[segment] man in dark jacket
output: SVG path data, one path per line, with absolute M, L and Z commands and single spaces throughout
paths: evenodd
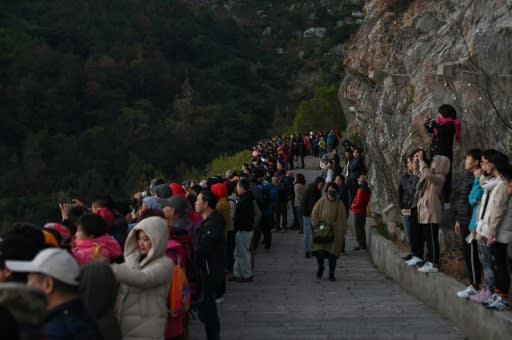
M 406 256 L 402 259 L 409 261 L 413 257 L 412 244 L 412 229 L 411 212 L 412 204 L 416 190 L 416 185 L 419 178 L 413 172 L 413 156 L 411 153 L 406 159 L 406 173 L 402 175 L 399 182 L 398 193 L 399 206 L 401 210 L 402 220 L 408 239 L 411 250 L 409 255 Z
M 353 157 L 347 164 L 348 169 L 347 184 L 349 185 L 351 196 L 351 202 L 355 199 L 356 192 L 359 187 L 358 183 L 358 179 L 364 172 L 365 167 L 363 158 L 361 154 L 362 153 L 362 149 L 356 146 L 353 150 Z
M 274 231 L 286 231 L 288 227 L 287 224 L 287 209 L 289 190 L 289 186 L 285 174 L 285 170 L 280 170 L 275 173 L 273 180 L 273 184 L 277 187 L 278 193 L 278 197 L 275 212 L 275 227 Z
M 224 264 L 225 245 L 224 236 L 224 225 L 225 223 L 223 215 L 215 210 L 217 199 L 210 190 L 203 190 L 197 197 L 195 204 L 195 210 L 202 215 L 203 219 L 198 230 L 198 248 L 197 252 L 199 260 L 206 277 L 202 289 L 203 300 L 199 306 L 199 318 L 205 325 L 205 329 L 208 340 L 220 339 L 220 323 L 217 311 L 216 302 L 217 273 L 223 273 L 225 265 Z
M 310 250 L 311 244 L 312 229 L 311 222 L 311 214 L 314 206 L 316 202 L 320 199 L 322 195 L 322 191 L 325 184 L 325 179 L 322 177 L 317 177 L 314 182 L 309 185 L 306 189 L 304 194 L 303 209 L 304 209 L 303 216 L 304 238 L 304 249 L 306 258 L 310 258 L 311 256 Z
M 251 245 L 253 240 L 255 215 L 254 208 L 254 198 L 252 193 L 249 189 L 250 185 L 248 181 L 244 179 L 240 179 L 236 188 L 238 196 L 236 203 L 235 214 L 233 219 L 235 232 L 235 248 L 234 255 L 235 261 L 233 271 L 233 277 L 229 280 L 240 282 L 249 282 L 253 280 L 252 263 L 252 252 Z
M 472 149 L 467 152 L 464 163 L 465 171 L 464 175 L 458 186 L 456 186 L 453 195 L 455 222 L 455 233 L 461 237 L 461 244 L 464 251 L 464 257 L 466 265 L 467 276 L 471 283 L 467 288 L 457 293 L 457 296 L 461 298 L 468 298 L 472 295 L 476 294 L 480 289 L 481 277 L 481 266 L 478 255 L 478 245 L 476 239 L 471 240 L 468 244 L 466 240 L 470 233 L 469 226 L 472 214 L 472 208 L 469 203 L 469 195 L 472 189 L 475 177 L 474 174 L 475 170 L 479 169 L 482 151 L 478 149 Z
M 47 297 L 48 312 L 44 328 L 45 335 L 49 340 L 56 339 L 75 339 L 92 340 L 103 339 L 95 319 L 88 312 L 78 295 L 78 279 L 80 272 L 78 264 L 68 252 L 62 249 L 54 248 L 43 249 L 32 261 L 6 261 L 6 267 L 13 272 L 29 272 L 27 284 L 43 291 Z

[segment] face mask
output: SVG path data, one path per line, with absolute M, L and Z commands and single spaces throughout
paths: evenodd
M 327 194 L 328 198 L 332 200 L 336 199 L 337 195 L 338 194 L 334 191 L 328 191 Z

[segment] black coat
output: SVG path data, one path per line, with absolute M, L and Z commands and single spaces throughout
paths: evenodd
M 438 124 L 435 120 L 430 120 L 424 125 L 429 133 L 433 133 L 431 145 L 431 156 L 438 155 L 442 155 L 447 156 L 451 161 L 453 158 L 453 144 L 455 133 L 455 128 L 454 123 L 448 122 L 442 125 Z M 437 133 L 434 133 L 434 130 L 437 130 Z
M 474 178 L 475 178 L 472 172 L 466 171 L 463 177 L 457 186 L 454 187 L 455 191 L 453 195 L 453 208 L 456 221 L 463 225 L 468 225 L 471 219 L 472 213 L 472 207 L 470 206 L 468 198 L 473 186 Z
M 318 190 L 317 187 L 318 182 L 316 181 L 307 186 L 307 187 L 304 194 L 304 200 L 303 204 L 304 210 L 303 216 L 310 217 L 314 206 L 319 199 L 321 198 L 322 194 L 321 190 Z
M 398 189 L 399 199 L 399 203 L 400 209 L 411 209 L 414 197 L 416 190 L 416 185 L 419 179 L 416 175 L 406 173 L 401 177 Z
M 224 229 L 225 221 L 223 215 L 215 210 L 206 219 L 202 221 L 198 230 L 198 248 L 197 252 L 199 261 L 202 268 L 209 279 L 214 280 L 219 275 L 223 275 L 225 263 L 225 246 Z
M 240 230 L 246 231 L 250 231 L 254 230 L 254 220 L 255 216 L 253 203 L 254 197 L 251 191 L 248 191 L 237 197 L 236 204 L 234 219 L 233 219 L 235 231 Z

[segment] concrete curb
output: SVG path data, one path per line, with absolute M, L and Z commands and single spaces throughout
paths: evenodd
M 397 247 L 390 241 L 384 238 L 373 228 L 369 228 L 368 232 L 370 256 L 371 261 L 377 269 L 396 282 L 407 292 L 438 312 L 444 317 L 450 320 L 470 339 L 484 339 L 488 340 L 509 339 L 512 333 L 512 313 L 507 311 L 503 312 L 490 311 L 478 304 L 471 301 L 458 298 L 455 292 L 464 288 L 463 284 L 442 273 L 433 273 L 429 274 L 418 272 L 415 267 L 408 267 L 402 259 Z

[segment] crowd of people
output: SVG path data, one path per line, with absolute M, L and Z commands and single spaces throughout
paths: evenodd
M 100 195 L 88 205 L 77 199 L 59 205 L 62 220 L 46 223 L 43 227 L 27 223 L 16 223 L 1 235 L 0 240 L 0 313 L 2 320 L 16 320 L 1 330 L 11 339 L 59 339 L 63 338 L 90 339 L 188 339 L 189 316 L 196 313 L 204 324 L 207 339 L 220 339 L 220 323 L 216 305 L 222 302 L 227 282 L 248 283 L 253 281 L 255 248 L 262 246 L 268 251 L 272 246 L 272 233 L 295 230 L 304 235 L 304 252 L 306 257 L 316 256 L 318 261 L 318 278 L 322 276 L 324 258 L 329 259 L 329 279 L 333 281 L 336 258 L 343 250 L 347 216 L 350 208 L 364 216 L 369 197 L 359 150 L 345 140 L 346 170 L 342 169 L 336 152 L 341 136 L 336 130 L 286 137 L 276 137 L 258 142 L 254 148 L 251 161 L 242 165 L 239 171 L 229 170 L 222 176 L 215 176 L 200 181 L 192 180 L 178 183 L 156 178 L 150 182 L 146 191 L 135 193 L 129 203 L 130 209 L 126 211 L 108 195 Z M 303 168 L 306 153 L 314 155 L 325 162 L 326 154 L 332 155 L 333 175 L 324 174 L 308 185 L 303 174 L 293 174 L 292 169 Z M 39 302 L 37 311 L 13 302 L 20 292 Z M 288 208 L 293 211 L 293 222 L 288 224 Z M 327 237 L 313 231 L 328 228 Z M 361 241 L 359 249 L 367 249 L 365 242 Z M 363 220 L 362 235 L 358 240 L 365 240 Z
M 355 251 L 367 251 L 365 227 L 371 193 L 367 180 L 363 149 L 342 138 L 337 130 L 284 137 L 279 136 L 259 141 L 253 148 L 251 160 L 241 166 L 240 171 L 228 170 L 224 175 L 176 183 L 154 178 L 146 191 L 133 194 L 129 211 L 124 211 L 108 196 L 98 196 L 89 206 L 78 200 L 60 205 L 61 219 L 41 226 L 24 223 L 15 224 L 0 236 L 0 282 L 4 282 L 0 294 L 0 318 L 12 321 L 0 331 L 13 339 L 187 339 L 189 319 L 196 312 L 204 326 L 207 339 L 219 339 L 221 327 L 216 305 L 223 301 L 227 281 L 248 284 L 254 280 L 255 249 L 261 246 L 268 252 L 272 247 L 272 233 L 295 230 L 303 236 L 304 256 L 317 259 L 316 278 L 323 279 L 325 258 L 328 260 L 328 280 L 336 281 L 335 271 L 337 259 L 344 252 L 349 213 L 353 214 L 357 245 Z M 425 126 L 433 136 L 430 150 L 416 149 L 407 158 L 407 170 L 400 180 L 398 198 L 411 253 L 403 259 L 411 266 L 418 266 L 419 272 L 438 272 L 440 255 L 439 230 L 445 202 L 452 199 L 456 214 L 455 230 L 461 237 L 471 285 L 456 295 L 482 303 L 488 308 L 502 310 L 508 307 L 506 300 L 510 282 L 507 266 L 506 246 L 512 241 L 511 199 L 512 187 L 512 168 L 506 155 L 495 150 L 468 150 L 465 163 L 466 173 L 460 185 L 451 190 L 451 165 L 453 157 L 453 140 L 460 139 L 460 124 L 452 107 L 445 104 L 439 108 L 440 118 L 426 120 Z M 305 167 L 304 157 L 310 153 L 320 162 L 321 174 L 309 184 L 304 174 L 292 172 Z M 38 303 L 23 311 L 31 317 L 21 318 L 23 306 L 12 302 L 20 291 Z M 293 221 L 288 221 L 288 210 L 293 212 Z M 427 254 L 422 254 L 426 242 Z M 482 271 L 485 279 L 481 288 Z
M 441 105 L 438 119 L 425 119 L 425 128 L 433 135 L 430 150 L 416 149 L 408 155 L 405 162 L 406 172 L 400 179 L 399 190 L 399 203 L 402 213 L 402 218 L 411 252 L 404 259 L 408 266 L 417 266 L 419 271 L 429 273 L 439 272 L 440 256 L 439 226 L 443 218 L 444 202 L 451 202 L 455 222 L 454 229 L 456 234 L 460 236 L 466 267 L 467 276 L 470 286 L 456 293 L 459 298 L 468 298 L 483 305 L 489 309 L 501 311 L 509 308 L 507 300 L 510 287 L 510 278 L 507 261 L 507 246 L 512 240 L 512 215 L 510 195 L 512 194 L 512 167 L 507 155 L 494 149 L 481 150 L 477 148 L 467 150 L 464 162 L 465 172 L 460 182 L 452 186 L 451 173 L 454 140 L 460 140 L 461 127 L 454 108 L 448 105 Z M 423 254 L 426 243 L 427 253 Z M 430 153 L 430 161 L 426 155 Z M 482 273 L 484 278 L 482 286 Z

